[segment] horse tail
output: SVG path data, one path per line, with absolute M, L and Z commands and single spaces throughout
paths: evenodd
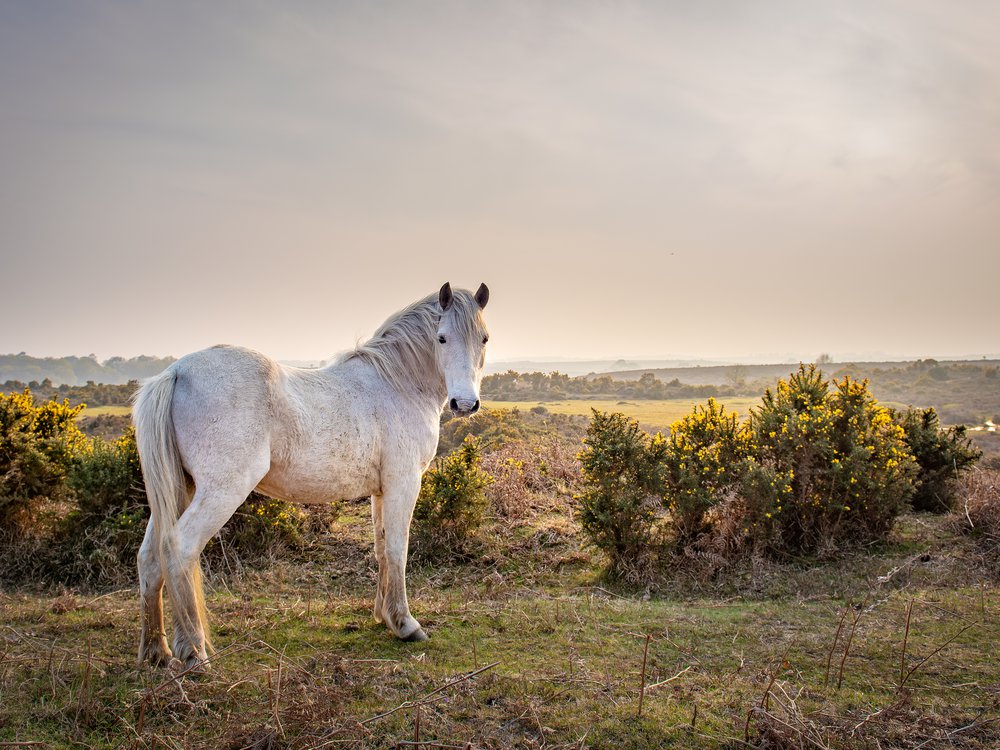
M 162 373 L 146 381 L 135 396 L 133 415 L 137 445 L 154 531 L 154 538 L 157 549 L 163 550 L 188 500 L 185 475 L 177 445 L 171 412 L 176 375 L 171 367 Z
M 172 404 L 177 374 L 172 367 L 146 381 L 136 395 L 133 410 L 136 439 L 153 527 L 153 541 L 158 551 L 166 585 L 174 606 L 175 622 L 182 631 L 180 638 L 193 646 L 192 635 L 204 627 L 203 637 L 206 649 L 213 649 L 206 627 L 207 617 L 200 564 L 197 560 L 180 570 L 172 569 L 174 537 L 173 530 L 189 502 L 188 479 L 182 464 L 172 417 Z M 175 648 L 179 637 L 175 631 Z

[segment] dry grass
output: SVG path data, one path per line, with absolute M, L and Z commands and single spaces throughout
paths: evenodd
M 984 567 L 996 577 L 1000 577 L 1000 471 L 974 469 L 962 476 L 960 489 L 952 518 L 953 526 L 969 536 L 976 541 L 982 555 Z
M 481 467 L 494 479 L 485 491 L 493 509 L 502 519 L 513 520 L 528 518 L 566 501 L 580 481 L 580 467 L 578 459 L 561 442 L 536 440 L 505 443 L 499 449 L 484 454 Z
M 97 748 L 339 748 L 343 747 L 606 748 L 995 748 L 1000 742 L 1000 666 L 991 651 L 1000 636 L 1000 590 L 976 565 L 981 550 L 946 519 L 907 515 L 890 545 L 823 564 L 805 561 L 780 564 L 747 557 L 707 567 L 694 554 L 678 556 L 670 573 L 646 589 L 625 589 L 605 582 L 567 507 L 555 503 L 516 519 L 500 519 L 484 532 L 476 558 L 461 564 L 415 563 L 410 576 L 411 604 L 433 638 L 420 645 L 399 643 L 369 617 L 373 578 L 366 507 L 349 505 L 325 543 L 298 562 L 278 561 L 265 572 L 244 568 L 213 571 L 209 600 L 218 648 L 211 674 L 199 677 L 136 668 L 137 597 L 133 588 L 98 593 L 9 591 L 0 596 L 0 742 L 7 746 Z

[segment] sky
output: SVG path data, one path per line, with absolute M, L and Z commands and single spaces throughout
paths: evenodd
M 367 337 L 394 311 L 441 286 L 491 286 L 489 359 L 537 358 L 700 357 L 714 359 L 995 355 L 1000 353 L 1000 56 L 995 52 L 1000 3 L 972 1 L 746 2 L 133 2 L 0 0 L 0 351 L 45 356 L 179 355 L 217 343 L 243 344 L 284 360 L 323 359 Z

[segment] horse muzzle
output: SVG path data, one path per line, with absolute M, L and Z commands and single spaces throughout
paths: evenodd
M 481 404 L 480 399 L 457 399 L 453 397 L 449 402 L 449 406 L 451 410 L 455 415 L 465 417 L 470 416 L 479 411 Z

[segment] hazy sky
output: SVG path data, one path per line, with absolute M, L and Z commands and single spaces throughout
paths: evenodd
M 369 335 L 389 313 L 449 281 L 458 286 L 490 285 L 491 359 L 531 356 L 799 356 L 875 353 L 939 356 L 1000 353 L 1000 103 L 999 4 L 995 2 L 543 2 L 55 2 L 0 0 L 0 351 L 50 355 L 180 354 L 219 342 L 246 344 L 283 359 L 320 359 Z

